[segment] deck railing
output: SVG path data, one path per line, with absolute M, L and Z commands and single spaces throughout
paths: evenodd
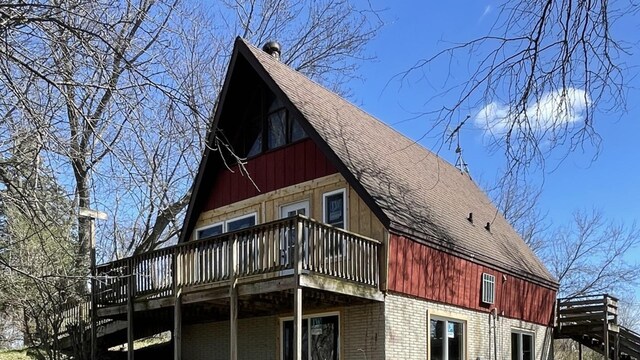
M 101 307 L 127 303 L 129 295 L 135 299 L 146 298 L 158 298 L 172 296 L 176 288 L 194 287 L 216 284 L 224 285 L 230 278 L 231 269 L 236 269 L 234 273 L 236 279 L 262 274 L 287 275 L 294 267 L 294 255 L 298 246 L 302 248 L 301 267 L 304 271 L 316 273 L 377 287 L 379 283 L 379 259 L 381 243 L 377 241 L 297 215 L 292 217 L 217 236 L 185 243 L 137 255 L 98 266 L 95 295 L 96 303 Z M 231 259 L 236 259 L 236 264 L 231 264 Z M 129 280 L 134 282 L 130 288 Z

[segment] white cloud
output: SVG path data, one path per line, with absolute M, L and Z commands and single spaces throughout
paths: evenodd
M 530 126 L 533 131 L 539 131 L 552 130 L 564 125 L 573 123 L 584 120 L 588 108 L 591 102 L 589 96 L 584 89 L 568 88 L 565 90 L 556 90 L 545 93 L 539 98 L 538 102 L 529 106 L 525 111 L 527 120 Z M 524 114 L 515 114 L 516 109 L 512 108 L 507 104 L 501 104 L 496 102 L 492 102 L 479 111 L 476 115 L 474 119 L 476 126 L 496 135 L 504 134 L 511 125 L 521 119 L 524 120 Z
M 479 21 L 480 21 L 489 14 L 492 10 L 492 8 L 490 4 L 488 5 L 486 5 L 482 14 L 479 19 Z

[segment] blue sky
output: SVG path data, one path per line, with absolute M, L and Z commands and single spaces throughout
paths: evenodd
M 414 118 L 416 114 L 431 109 L 436 101 L 446 101 L 446 97 L 429 101 L 442 87 L 443 76 L 449 73 L 449 84 L 464 80 L 466 60 L 461 52 L 451 65 L 451 72 L 442 64 L 425 69 L 423 77 L 414 76 L 403 82 L 393 77 L 413 66 L 418 60 L 429 57 L 454 43 L 472 39 L 484 34 L 495 20 L 497 2 L 467 1 L 442 1 L 438 2 L 410 1 L 389 2 L 375 1 L 372 6 L 387 9 L 382 15 L 386 23 L 380 34 L 370 45 L 368 52 L 377 57 L 375 61 L 364 63 L 359 72 L 361 78 L 350 83 L 352 101 L 373 115 L 388 123 L 432 150 L 436 145 L 435 132 L 424 137 L 432 119 L 428 116 Z M 620 220 L 629 224 L 640 218 L 640 142 L 637 138 L 640 134 L 640 80 L 628 78 L 627 112 L 597 113 L 595 128 L 603 139 L 598 154 L 591 148 L 574 152 L 557 166 L 552 166 L 534 175 L 537 180 L 544 179 L 544 188 L 540 204 L 554 224 L 570 222 L 574 210 L 595 208 L 602 210 L 606 218 Z M 481 183 L 490 183 L 495 178 L 503 159 L 500 153 L 487 151 L 482 129 L 468 123 L 462 130 L 461 143 L 472 177 Z M 623 19 L 614 26 L 613 33 L 627 36 L 625 40 L 638 43 L 640 36 L 639 22 Z M 438 153 L 451 162 L 455 162 L 454 148 L 442 147 Z M 630 56 L 623 59 L 632 74 L 640 63 Z M 636 251 L 628 257 L 640 260 L 640 251 Z M 471 115 L 481 109 L 468 109 Z M 549 163 L 558 164 L 557 159 L 551 158 Z M 636 44 L 634 52 L 640 48 Z

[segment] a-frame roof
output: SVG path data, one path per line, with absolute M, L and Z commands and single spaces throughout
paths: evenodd
M 436 155 L 307 77 L 280 62 L 270 55 L 238 38 L 235 43 L 233 55 L 214 121 L 216 127 L 235 62 L 242 56 L 275 95 L 280 97 L 287 107 L 299 117 L 306 131 L 389 230 L 430 244 L 441 249 L 552 287 L 557 287 L 557 282 L 540 261 L 499 212 L 486 195 L 469 177 Z M 198 196 L 202 180 L 216 161 L 207 150 L 200 166 L 181 239 L 189 236 L 199 213 Z M 491 223 L 490 231 L 484 228 L 487 222 Z M 473 212 L 473 223 L 466 218 Z

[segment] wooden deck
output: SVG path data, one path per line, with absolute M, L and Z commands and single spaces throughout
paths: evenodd
M 555 339 L 572 339 L 580 344 L 580 359 L 582 352 L 582 346 L 586 346 L 593 350 L 614 360 L 624 360 L 631 359 L 640 360 L 640 335 L 618 324 L 618 299 L 605 294 L 575 297 L 566 299 L 559 299 L 557 303 L 557 321 L 555 329 Z
M 228 308 L 231 296 L 244 297 L 260 294 L 280 294 L 285 297 L 299 288 L 313 289 L 320 293 L 329 293 L 344 297 L 362 299 L 368 301 L 384 301 L 380 288 L 382 252 L 382 242 L 320 223 L 300 215 L 213 237 L 189 242 L 118 260 L 97 267 L 93 295 L 98 320 L 98 336 L 108 333 L 108 328 L 121 329 L 121 322 L 136 313 L 183 305 L 220 301 L 226 302 Z M 66 307 L 62 330 L 69 335 L 80 333 L 90 325 L 91 301 Z

